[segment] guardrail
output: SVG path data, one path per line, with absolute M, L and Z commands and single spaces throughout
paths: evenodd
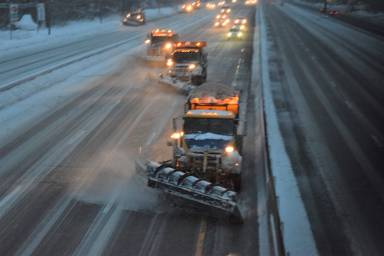
M 269 228 L 272 235 L 272 247 L 275 255 L 283 256 L 287 254 L 285 248 L 283 236 L 283 225 L 280 219 L 279 211 L 278 206 L 278 197 L 275 190 L 275 181 L 271 170 L 271 166 L 268 148 L 268 139 L 266 135 L 266 129 L 267 125 L 264 117 L 266 113 L 263 106 L 263 113 L 262 117 L 263 127 L 263 131 L 265 139 L 264 144 L 264 156 L 265 156 L 264 160 L 266 172 L 266 176 L 267 194 L 268 214 Z
M 261 95 L 261 105 L 260 103 L 261 111 L 261 119 L 262 133 L 264 137 L 263 150 L 264 154 L 265 178 L 265 182 L 267 189 L 267 205 L 268 223 L 268 227 L 270 234 L 271 243 L 272 243 L 270 247 L 272 251 L 271 255 L 275 255 L 282 256 L 288 255 L 285 247 L 283 233 L 283 225 L 281 221 L 280 216 L 278 205 L 278 197 L 275 188 L 275 180 L 271 168 L 271 162 L 268 147 L 267 127 L 266 118 L 264 97 Z M 261 14 L 261 12 L 256 12 L 254 16 L 255 17 L 254 24 L 260 26 L 260 17 L 255 16 L 258 14 Z M 264 86 L 260 85 L 258 93 L 263 94 L 263 87 Z M 259 47 L 258 51 L 259 55 L 253 58 L 261 58 L 261 51 Z M 262 79 L 260 79 L 260 84 L 262 84 Z M 258 46 L 261 47 L 261 44 Z M 261 70 L 258 71 L 261 73 Z

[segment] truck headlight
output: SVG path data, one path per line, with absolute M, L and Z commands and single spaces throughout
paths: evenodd
M 173 60 L 171 59 L 167 59 L 166 65 L 169 67 L 173 66 Z
M 182 132 L 178 133 L 180 132 L 176 132 L 174 133 L 170 136 L 171 138 L 172 139 L 177 140 L 181 138 L 183 134 Z
M 233 152 L 234 152 L 234 147 L 229 145 L 229 147 L 228 145 L 225 149 L 225 152 L 229 154 Z
M 140 20 L 142 17 L 143 16 L 139 15 L 135 18 L 138 20 Z
M 168 50 L 172 49 L 172 44 L 170 43 L 166 43 L 164 47 L 167 51 Z
M 190 64 L 188 67 L 189 70 L 192 70 L 196 68 L 196 65 L 194 64 Z

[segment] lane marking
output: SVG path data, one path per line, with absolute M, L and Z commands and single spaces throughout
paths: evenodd
M 9 204 L 12 199 L 13 202 L 13 198 L 17 197 L 19 190 L 20 192 L 21 187 L 19 184 L 14 190 L 5 196 L 0 200 L 0 212 L 4 206 Z
M 203 256 L 204 243 L 206 234 L 207 224 L 206 220 L 204 219 L 203 218 L 200 224 L 199 232 L 197 241 L 196 245 L 195 256 Z
M 375 143 L 379 148 L 383 148 L 384 147 L 384 143 L 381 138 L 378 137 L 372 134 L 371 133 L 371 137 Z

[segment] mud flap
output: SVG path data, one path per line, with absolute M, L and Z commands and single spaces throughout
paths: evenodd
M 197 178 L 197 177 L 175 169 L 166 164 L 162 164 L 155 162 L 147 162 L 146 167 L 148 175 L 148 186 L 154 188 L 158 189 L 176 198 L 187 202 L 199 207 L 206 208 L 222 215 L 224 215 L 241 224 L 243 219 L 237 203 L 237 193 L 221 186 L 215 185 L 205 180 Z

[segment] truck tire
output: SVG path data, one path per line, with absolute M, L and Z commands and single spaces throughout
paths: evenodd
M 241 174 L 232 174 L 231 176 L 234 191 L 236 192 L 240 192 L 241 190 Z
M 207 78 L 207 72 L 206 67 L 203 72 L 203 82 L 206 82 Z
M 203 83 L 203 79 L 202 76 L 192 76 L 191 79 L 191 83 L 194 85 L 200 85 Z

